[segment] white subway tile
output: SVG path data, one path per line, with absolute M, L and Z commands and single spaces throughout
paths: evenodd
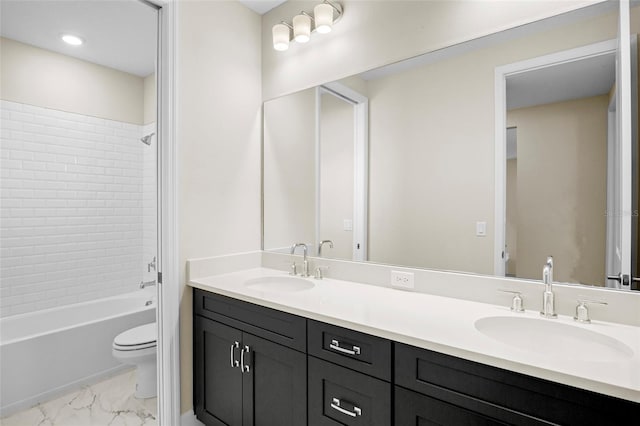
M 23 188 L 23 181 L 19 179 L 16 179 L 6 178 L 2 180 L 2 184 L 3 188 L 12 189 L 18 189 Z
M 18 103 L 9 101 L 7 100 L 0 100 L 0 108 L 5 109 L 11 111 L 22 111 L 23 109 L 23 104 Z
M 22 122 L 20 122 L 9 120 L 3 120 L 2 124 L 2 128 L 6 130 L 14 130 L 19 131 L 23 130 L 23 126 L 24 126 Z
M 0 167 L 3 169 L 21 169 L 22 167 L 22 161 L 19 160 L 15 160 L 3 159 L 1 160 L 0 161 Z
M 3 271 L 0 293 L 3 300 L 18 295 L 4 304 L 0 317 L 21 312 L 135 290 L 143 275 L 143 256 L 152 259 L 155 251 L 155 150 L 143 149 L 138 137 L 154 130 L 154 126 L 140 126 L 0 100 L 2 139 L 0 143 L 1 164 L 0 203 L 0 261 Z
M 17 111 L 11 111 L 8 118 L 11 120 L 25 122 L 29 123 L 33 123 L 35 118 L 33 114 Z
M 28 170 L 46 170 L 47 168 L 47 163 L 45 162 L 29 161 L 23 161 L 22 164 L 23 169 Z

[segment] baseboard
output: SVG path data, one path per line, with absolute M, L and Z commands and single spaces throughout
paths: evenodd
M 181 415 L 181 426 L 204 426 L 204 424 L 197 419 L 193 410 L 189 410 Z

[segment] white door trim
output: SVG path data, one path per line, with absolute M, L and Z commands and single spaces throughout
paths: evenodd
M 605 274 L 608 276 L 616 274 L 615 261 L 614 253 L 615 241 L 614 235 L 615 215 L 612 214 L 616 209 L 615 201 L 613 197 L 615 188 L 614 181 L 615 159 L 614 161 L 615 149 L 615 141 L 617 128 L 616 124 L 617 120 L 616 115 L 617 86 L 614 90 L 614 94 L 611 98 L 608 106 L 607 125 L 607 195 L 606 234 L 606 263 Z M 615 281 L 609 280 L 605 280 L 605 286 L 611 288 L 619 288 Z
M 316 246 L 321 241 L 320 228 L 320 169 L 319 165 L 320 151 L 320 96 L 323 90 L 338 96 L 354 105 L 354 193 L 353 216 L 353 238 L 352 261 L 366 261 L 368 257 L 368 141 L 368 98 L 356 91 L 338 82 L 331 82 L 323 85 L 317 89 L 316 94 L 316 219 Z
M 161 426 L 180 425 L 180 389 L 179 317 L 180 295 L 178 237 L 179 228 L 178 213 L 178 140 L 176 136 L 176 68 L 177 6 L 175 1 L 163 0 L 154 2 L 160 6 L 158 32 L 159 36 L 157 66 L 157 105 L 158 177 L 158 238 L 161 243 L 158 252 L 158 271 L 162 273 L 162 283 L 158 285 L 157 323 L 158 327 L 157 365 L 158 383 L 158 419 Z
M 503 258 L 505 246 L 506 206 L 506 111 L 506 78 L 509 76 L 587 58 L 615 52 L 617 48 L 617 40 L 613 39 L 577 48 L 538 57 L 514 63 L 496 67 L 494 88 L 495 100 L 495 176 L 494 251 L 494 274 L 498 276 L 505 276 L 505 263 Z
M 618 73 L 617 84 L 619 88 L 617 98 L 619 103 L 617 107 L 617 115 L 620 126 L 618 130 L 618 136 L 621 142 L 620 165 L 621 180 L 620 184 L 621 190 L 621 211 L 616 213 L 621 217 L 621 241 L 622 253 L 620 273 L 631 278 L 632 268 L 631 262 L 632 232 L 632 222 L 631 218 L 632 210 L 632 171 L 633 167 L 632 150 L 632 119 L 631 115 L 632 109 L 631 77 L 631 66 L 630 13 L 628 0 L 620 0 L 618 41 L 619 45 L 618 66 Z M 629 289 L 631 285 L 623 283 L 622 288 Z

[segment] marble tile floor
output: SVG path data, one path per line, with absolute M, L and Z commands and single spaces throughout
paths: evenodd
M 136 383 L 135 376 L 135 368 L 92 385 L 83 387 L 82 389 L 50 401 L 41 403 L 29 409 L 21 411 L 0 420 L 0 426 L 151 426 L 157 425 L 157 398 L 139 399 L 134 397 Z

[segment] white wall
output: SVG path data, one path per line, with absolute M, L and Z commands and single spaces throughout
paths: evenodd
M 141 126 L 7 101 L 0 101 L 2 132 L 0 142 L 1 172 L 0 191 L 0 316 L 13 315 L 137 290 L 141 277 L 141 269 L 143 238 L 143 186 Z
M 314 245 L 315 237 L 315 147 L 316 129 L 315 124 L 316 94 L 313 88 L 280 98 L 264 104 L 264 249 L 282 249 L 301 242 Z
M 344 230 L 344 219 L 353 221 L 354 193 L 354 168 L 355 154 L 354 141 L 355 129 L 354 106 L 347 102 L 331 94 L 325 93 L 321 95 L 320 130 L 320 163 L 321 167 L 320 186 L 320 240 L 332 240 L 334 247 L 323 245 L 323 257 L 337 258 L 351 260 L 353 256 L 353 230 Z
M 154 123 L 156 120 L 156 116 L 157 112 L 156 108 L 157 104 L 156 99 L 156 82 L 155 73 L 144 78 L 143 83 L 143 93 L 144 101 L 143 110 L 144 108 L 143 117 L 143 122 L 146 126 L 146 124 Z
M 5 38 L 0 38 L 0 49 L 2 56 L 0 63 L 0 92 L 3 100 L 38 106 L 111 120 L 143 125 L 143 97 L 144 85 L 141 77 L 46 50 Z
M 204 257 L 260 249 L 261 243 L 261 99 L 260 16 L 236 1 L 182 1 L 177 4 L 178 21 L 177 102 L 177 137 L 180 153 L 180 207 L 180 263 L 184 269 L 186 258 Z M 182 412 L 192 409 L 192 304 L 191 289 L 185 289 L 181 303 L 181 343 Z
M 345 12 L 340 22 L 335 25 L 332 32 L 326 35 L 313 34 L 309 44 L 291 43 L 289 51 L 277 52 L 272 47 L 271 27 L 282 20 L 289 21 L 302 10 L 311 12 L 317 1 L 288 1 L 264 15 L 262 19 L 262 57 L 263 99 L 266 100 L 342 78 L 404 59 L 560 13 L 601 1 L 573 0 L 541 1 L 532 0 L 512 1 L 480 1 L 472 0 L 450 1 L 391 1 L 341 0 Z
M 608 95 L 599 96 L 532 107 L 510 110 L 507 115 L 508 127 L 516 126 L 518 134 L 517 187 L 517 250 L 519 257 L 515 276 L 522 278 L 540 279 L 540 266 L 549 254 L 554 256 L 554 280 L 561 282 L 578 283 L 603 286 L 605 282 L 606 219 L 607 177 L 607 122 L 609 99 Z

